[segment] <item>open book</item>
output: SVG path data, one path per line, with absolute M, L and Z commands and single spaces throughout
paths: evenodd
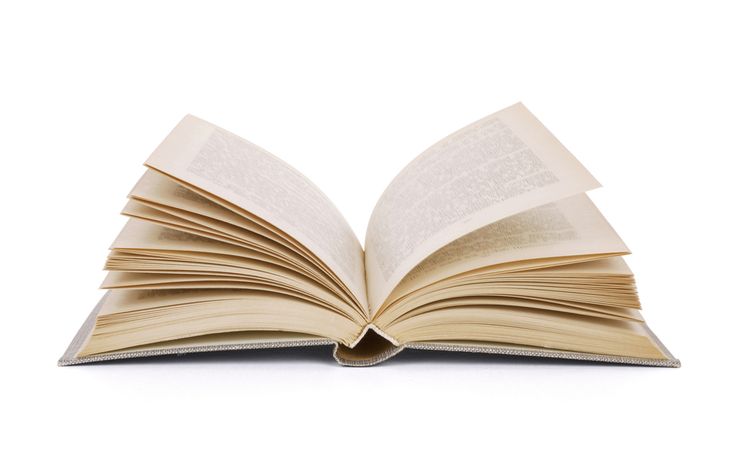
M 131 192 L 123 213 L 131 218 L 110 248 L 103 287 L 108 290 L 58 363 L 65 365 L 124 358 L 193 352 L 334 344 L 334 358 L 344 365 L 364 366 L 381 362 L 407 348 L 550 357 L 661 366 L 680 365 L 648 328 L 640 313 L 634 278 L 622 257 L 629 250 L 584 192 L 600 185 L 522 104 L 516 104 L 459 130 L 422 153 L 397 175 L 378 201 L 369 222 L 364 249 L 342 215 L 316 186 L 289 165 L 248 141 L 191 115 L 184 118 L 146 161 L 147 170 Z

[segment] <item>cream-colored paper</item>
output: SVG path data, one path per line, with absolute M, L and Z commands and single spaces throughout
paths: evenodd
M 489 267 L 511 262 L 591 255 L 615 255 L 629 253 L 628 248 L 584 193 L 575 196 L 528 210 L 483 227 L 456 240 L 442 248 L 424 260 L 402 279 L 387 302 L 422 287 L 459 274 L 484 267 Z
M 598 187 L 597 181 L 523 105 L 517 104 L 466 127 L 439 142 L 424 152 L 398 174 L 380 198 L 372 214 L 367 231 L 365 260 L 369 302 L 372 311 L 378 310 L 381 303 L 406 274 L 424 259 L 442 247 L 479 228 L 517 213 Z
M 360 303 L 368 310 L 363 261 L 363 251 L 360 243 L 341 214 L 324 194 L 310 181 L 286 163 L 246 140 L 193 116 L 186 116 L 176 127 L 149 158 L 146 165 L 222 198 L 260 217 L 293 237 L 312 250 L 338 277 L 344 281 Z
M 170 260 L 176 257 L 185 262 L 205 261 L 215 264 L 223 264 L 238 267 L 247 265 L 249 260 L 256 260 L 285 268 L 308 277 L 331 291 L 336 295 L 341 295 L 341 290 L 319 270 L 298 257 L 290 257 L 272 244 L 252 250 L 244 246 L 233 245 L 169 228 L 136 218 L 130 219 L 111 246 L 112 250 L 119 252 L 145 254 L 149 257 L 166 255 Z M 108 264 L 120 259 L 108 257 Z

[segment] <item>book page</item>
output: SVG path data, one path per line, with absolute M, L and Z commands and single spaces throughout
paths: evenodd
M 150 274 L 160 272 L 161 282 L 168 278 L 173 282 L 178 282 L 184 279 L 181 275 L 197 272 L 200 276 L 211 275 L 213 279 L 224 275 L 231 276 L 256 275 L 265 278 L 276 279 L 281 288 L 288 287 L 292 295 L 303 297 L 304 292 L 328 304 L 334 309 L 354 318 L 359 323 L 364 321 L 351 303 L 345 302 L 337 288 L 326 279 L 324 274 L 316 273 L 304 269 L 299 262 L 281 258 L 277 253 L 271 254 L 265 251 L 252 250 L 169 228 L 134 218 L 128 221 L 110 248 L 111 252 L 104 268 L 111 271 L 127 271 Z M 117 275 L 107 277 L 103 284 L 105 289 L 110 287 L 109 281 Z M 157 281 L 156 276 L 151 276 L 151 281 Z M 174 277 L 166 275 L 178 275 Z
M 397 298 L 423 287 L 463 273 L 482 268 L 519 261 L 536 260 L 547 262 L 553 258 L 601 255 L 620 255 L 629 253 L 628 248 L 590 200 L 585 193 L 528 210 L 483 227 L 464 236 L 443 247 L 425 259 L 406 275 L 384 303 L 384 307 Z M 628 269 L 623 261 L 617 262 L 621 270 Z M 586 264 L 575 264 L 578 269 Z M 591 261 L 592 266 L 598 266 Z
M 370 310 L 377 311 L 382 302 L 407 273 L 426 257 L 447 244 L 479 228 L 517 213 L 598 187 L 597 181 L 525 107 L 519 103 L 470 125 L 435 144 L 410 163 L 392 182 L 376 204 L 367 229 L 365 262 Z
M 288 234 L 306 247 L 343 281 L 363 307 L 368 311 L 363 262 L 363 251 L 359 241 L 344 218 L 328 198 L 310 181 L 289 165 L 255 145 L 225 130 L 192 116 L 186 116 L 147 160 L 146 165 L 225 200 L 259 217 Z
M 130 193 L 131 201 L 136 201 L 178 218 L 185 218 L 190 225 L 195 224 L 206 226 L 211 234 L 217 232 L 218 236 L 241 245 L 252 247 L 257 250 L 262 250 L 280 259 L 288 259 L 309 273 L 328 285 L 332 285 L 345 292 L 342 296 L 351 296 L 341 280 L 330 274 L 328 268 L 294 239 L 252 215 L 245 217 L 242 210 L 238 213 L 183 186 L 169 177 L 149 168 Z M 360 304 L 356 303 L 358 308 L 363 308 Z M 355 303 L 354 299 L 350 298 L 350 302 Z M 136 208 L 138 213 L 142 208 Z

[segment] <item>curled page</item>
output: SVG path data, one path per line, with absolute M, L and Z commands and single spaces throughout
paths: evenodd
M 384 305 L 388 305 L 391 299 L 450 277 L 477 269 L 509 263 L 535 260 L 629 254 L 628 248 L 585 193 L 551 203 L 545 204 L 506 218 L 471 232 L 443 247 L 425 259 L 403 278 Z
M 147 160 L 146 165 L 179 180 L 215 195 L 281 229 L 306 247 L 343 281 L 367 312 L 367 306 L 362 247 L 349 225 L 334 205 L 312 182 L 286 163 L 250 142 L 207 122 L 192 116 L 186 116 Z
M 524 106 L 519 103 L 461 129 L 426 150 L 399 173 L 379 199 L 371 217 L 366 234 L 365 262 L 370 311 L 378 310 L 382 302 L 407 274 L 426 257 L 455 240 L 477 229 L 512 215 L 598 187 L 598 182 Z

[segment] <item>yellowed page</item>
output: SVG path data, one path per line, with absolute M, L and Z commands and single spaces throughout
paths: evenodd
M 348 345 L 358 337 L 362 327 L 353 321 L 321 306 L 285 296 L 263 292 L 240 292 L 236 297 L 226 296 L 212 300 L 212 295 L 193 292 L 182 292 L 175 294 L 164 292 L 161 299 L 157 301 L 158 292 L 147 292 L 145 300 L 141 300 L 136 292 L 112 291 L 100 310 L 93 333 L 78 356 L 83 356 L 143 345 L 210 334 L 249 331 L 284 331 L 319 335 Z M 176 300 L 178 296 L 190 297 L 194 294 L 200 294 L 201 301 L 182 303 Z
M 315 185 L 286 163 L 246 140 L 193 116 L 186 116 L 159 146 L 147 161 L 146 165 L 208 192 L 256 215 L 299 241 L 328 266 L 347 286 L 364 308 L 368 310 L 363 261 L 363 251 L 359 241 L 344 218 L 330 201 Z
M 179 184 L 167 176 L 153 170 L 147 170 L 130 193 L 131 201 L 136 201 L 146 206 L 187 221 L 210 228 L 212 232 L 218 233 L 268 251 L 282 257 L 297 261 L 306 270 L 313 272 L 318 269 L 320 277 L 331 276 L 334 282 L 341 282 L 329 273 L 329 269 L 296 241 L 261 220 L 254 221 L 210 200 Z
M 224 256 L 236 256 L 245 258 L 258 259 L 273 263 L 282 262 L 273 256 L 261 251 L 255 251 L 242 247 L 220 242 L 215 240 L 172 229 L 147 221 L 135 218 L 130 218 L 108 249 L 155 249 L 177 251 L 190 251 L 217 254 Z M 277 252 L 274 247 L 273 252 Z
M 405 277 L 391 294 L 387 302 L 425 286 L 459 274 L 483 267 L 517 261 L 597 254 L 625 254 L 630 251 L 585 193 L 537 207 L 490 224 L 468 234 L 438 250 L 419 264 Z
M 253 250 L 242 246 L 236 246 L 185 232 L 169 228 L 143 220 L 132 218 L 125 225 L 109 249 L 127 250 L 136 249 L 140 250 L 175 251 L 182 254 L 186 251 L 190 259 L 202 259 L 204 254 L 216 261 L 232 260 L 234 258 L 255 259 L 303 272 L 307 276 L 331 290 L 337 295 L 341 295 L 341 289 L 322 272 L 301 259 L 285 253 L 274 245 Z
M 468 274 L 459 275 L 430 284 L 415 290 L 397 300 L 384 302 L 373 323 L 383 330 L 392 322 L 405 316 L 413 315 L 426 306 L 433 303 L 458 304 L 470 298 L 481 304 L 485 298 L 492 298 L 491 303 L 496 302 L 500 299 L 529 301 L 560 302 L 573 307 L 597 309 L 602 306 L 613 308 L 618 312 L 625 311 L 625 315 L 630 316 L 635 308 L 640 306 L 632 273 L 621 257 L 606 257 L 602 259 L 526 271 L 502 272 L 493 272 L 493 268 L 475 270 Z
M 291 248 L 290 242 L 276 232 L 237 214 L 211 201 L 184 187 L 168 177 L 153 170 L 147 170 L 128 195 L 132 198 L 178 208 L 201 215 L 206 218 L 218 220 L 236 226 L 238 231 L 245 231 L 258 234 Z
M 234 276 L 248 278 L 260 278 L 262 283 L 267 280 L 293 290 L 297 293 L 304 293 L 352 317 L 360 324 L 365 321 L 353 305 L 343 300 L 340 290 L 321 273 L 303 269 L 298 263 L 280 259 L 266 253 L 226 244 L 191 234 L 170 229 L 138 219 L 130 219 L 112 245 L 105 268 L 111 271 L 103 283 L 103 288 L 125 288 L 134 285 L 139 289 L 146 285 L 127 284 L 121 280 L 129 279 L 130 275 L 119 271 L 137 273 L 138 280 L 149 278 L 152 286 L 188 281 L 184 274 L 198 275 L 197 280 L 203 283 L 216 282 L 222 277 Z
M 635 321 L 603 319 L 580 316 L 570 316 L 539 309 L 519 309 L 503 307 L 459 307 L 429 312 L 400 321 L 385 330 L 401 343 L 427 341 L 484 341 L 498 343 L 507 343 L 554 349 L 613 355 L 663 359 L 668 358 L 650 338 L 644 323 Z
M 420 155 L 397 175 L 377 203 L 367 229 L 365 258 L 369 301 L 372 311 L 378 310 L 380 304 L 407 273 L 430 254 L 468 233 L 506 217 L 598 187 L 597 181 L 523 105 L 517 104 L 466 127 L 439 142 Z

